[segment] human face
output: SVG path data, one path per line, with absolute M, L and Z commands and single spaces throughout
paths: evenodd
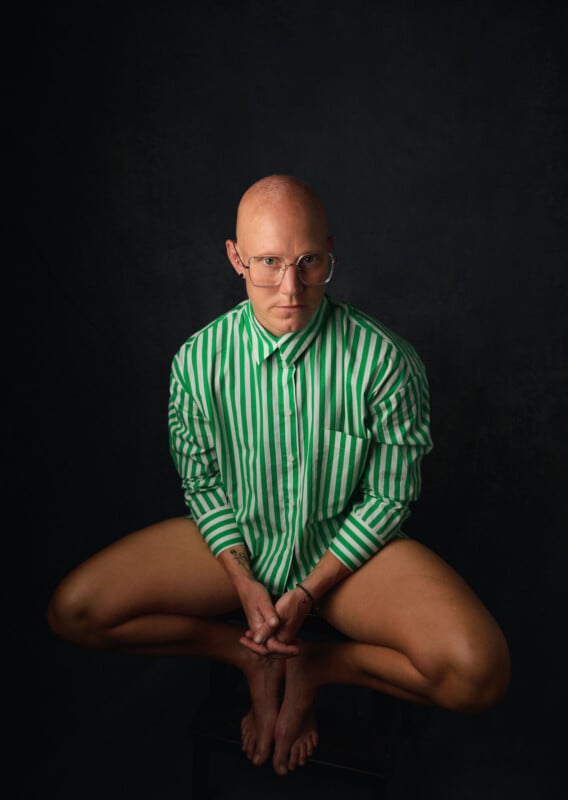
M 251 257 L 267 254 L 284 256 L 288 264 L 295 263 L 299 256 L 312 252 L 323 252 L 331 249 L 331 240 L 321 217 L 305 199 L 290 197 L 275 203 L 264 203 L 241 214 L 237 242 L 228 239 L 226 243 L 228 257 L 237 273 L 245 279 L 247 292 L 256 320 L 275 337 L 300 330 L 307 325 L 320 304 L 327 286 L 306 286 L 301 282 L 296 267 L 287 267 L 280 286 L 270 287 L 257 287 L 251 283 L 248 270 L 243 267 Z

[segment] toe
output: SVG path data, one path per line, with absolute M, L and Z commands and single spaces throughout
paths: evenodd
M 301 745 L 296 743 L 292 745 L 290 751 L 290 755 L 288 763 L 288 768 L 293 771 L 298 765 L 301 761 Z
M 287 762 L 283 760 L 281 756 L 276 752 L 273 758 L 273 766 L 275 771 L 278 775 L 282 776 L 286 775 L 288 770 L 287 767 Z

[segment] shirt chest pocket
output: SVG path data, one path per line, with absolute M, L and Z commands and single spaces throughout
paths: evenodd
M 317 485 L 317 493 L 316 514 L 320 519 L 334 516 L 342 512 L 349 504 L 363 473 L 371 444 L 371 439 L 359 437 L 340 431 L 326 429 L 323 433 L 317 455 L 313 477 Z

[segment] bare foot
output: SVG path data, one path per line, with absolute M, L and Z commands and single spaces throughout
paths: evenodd
M 257 766 L 264 764 L 271 752 L 279 706 L 279 687 L 284 675 L 285 665 L 283 659 L 251 654 L 244 671 L 248 682 L 251 699 L 251 709 L 243 718 L 241 722 L 242 749 L 250 760 Z
M 274 736 L 275 740 L 275 749 L 273 759 L 273 765 L 276 773 L 283 776 L 298 766 L 303 766 L 312 754 L 318 742 L 315 715 L 316 689 L 308 683 L 302 656 L 286 660 L 286 683 L 284 697 L 277 719 Z

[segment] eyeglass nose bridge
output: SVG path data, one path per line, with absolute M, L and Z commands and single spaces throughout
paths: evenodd
M 299 270 L 301 271 L 301 267 L 299 262 L 300 261 L 296 262 L 285 263 L 281 265 L 281 271 L 286 272 L 289 266 L 290 267 L 295 267 Z

